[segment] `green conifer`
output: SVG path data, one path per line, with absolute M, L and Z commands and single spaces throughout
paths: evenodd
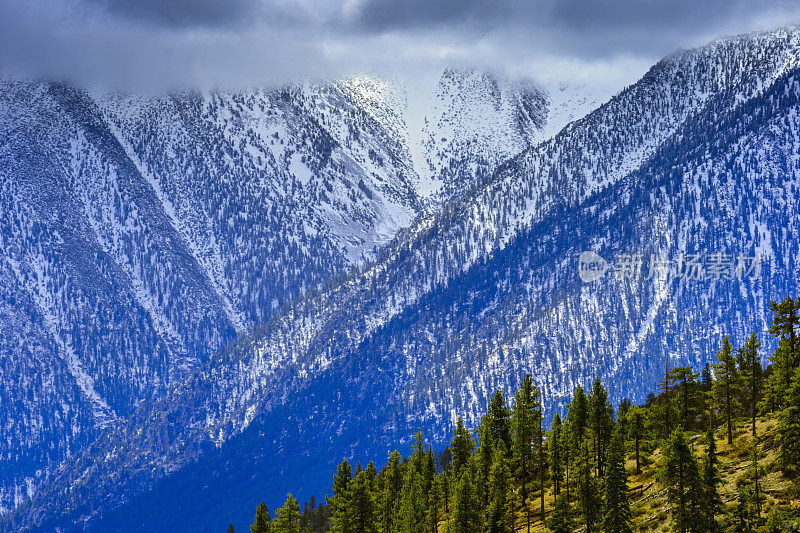
M 718 491 L 718 487 L 721 482 L 718 466 L 718 459 L 716 453 L 716 444 L 713 430 L 709 429 L 706 436 L 707 446 L 702 475 L 704 492 L 704 503 L 706 516 L 705 520 L 710 533 L 714 533 L 720 530 L 716 517 L 721 511 L 722 501 Z
M 270 533 L 271 521 L 271 517 L 265 503 L 261 502 L 257 507 L 254 523 L 250 525 L 251 533 Z
M 676 429 L 667 441 L 663 451 L 664 455 L 659 466 L 659 477 L 662 484 L 667 490 L 667 498 L 672 507 L 672 514 L 675 521 L 675 529 L 681 533 L 701 533 L 706 530 L 705 518 L 702 512 L 702 485 L 696 461 L 682 430 Z
M 723 413 L 727 427 L 728 444 L 733 444 L 732 428 L 740 386 L 740 378 L 737 367 L 735 358 L 733 354 L 733 348 L 728 337 L 724 337 L 722 346 L 717 356 L 719 362 L 713 365 L 715 372 L 715 380 L 712 389 L 716 400 Z
M 300 509 L 297 501 L 289 492 L 284 506 L 276 511 L 276 516 L 272 523 L 271 533 L 300 533 Z
M 551 428 L 549 443 L 549 459 L 551 478 L 553 482 L 553 492 L 556 497 L 560 494 L 561 486 L 561 482 L 564 476 L 563 454 L 562 452 L 564 445 L 564 433 L 561 418 L 559 413 L 555 413 Z
M 449 533 L 481 533 L 481 517 L 480 506 L 474 484 L 472 480 L 471 468 L 468 466 L 464 468 L 455 490 L 455 497 L 453 513 L 453 517 L 448 526 Z
M 603 509 L 603 532 L 608 533 L 628 533 L 632 532 L 631 523 L 631 511 L 627 493 L 628 489 L 627 474 L 625 467 L 625 456 L 623 448 L 621 432 L 617 430 L 613 434 L 608 450 Z

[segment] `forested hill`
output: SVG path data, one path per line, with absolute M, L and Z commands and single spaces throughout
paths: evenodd
M 734 347 L 727 336 L 721 339 L 716 362 L 701 369 L 678 367 L 665 369 L 662 388 L 638 406 L 625 399 L 615 409 L 603 384 L 597 379 L 588 391 L 577 387 L 563 417 L 557 412 L 551 421 L 544 421 L 541 391 L 530 375 L 526 376 L 511 399 L 496 391 L 473 434 L 459 419 L 449 446 L 435 453 L 418 431 L 410 454 L 405 457 L 395 450 L 379 472 L 374 463 L 344 461 L 337 467 L 329 494 L 318 501 L 313 498 L 301 507 L 291 493 L 273 518 L 264 502 L 256 507 L 251 533 L 337 532 L 410 533 L 446 532 L 461 533 L 528 531 L 588 531 L 773 532 L 800 531 L 800 298 L 770 305 L 774 314 L 770 333 L 780 340 L 766 369 L 762 368 L 761 344 L 755 333 L 740 347 Z M 228 530 L 246 531 L 246 527 L 231 525 Z

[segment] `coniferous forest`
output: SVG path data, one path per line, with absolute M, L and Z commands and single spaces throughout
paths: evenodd
M 720 339 L 716 362 L 703 368 L 665 367 L 659 390 L 650 393 L 642 406 L 623 400 L 614 408 L 603 383 L 597 378 L 587 390 L 578 386 L 567 406 L 546 422 L 540 391 L 533 376 L 525 375 L 511 399 L 496 391 L 474 431 L 458 419 L 449 445 L 436 452 L 417 431 L 409 457 L 394 451 L 380 470 L 371 460 L 366 467 L 344 460 L 333 474 L 330 494 L 318 501 L 313 497 L 302 506 L 290 493 L 284 505 L 272 514 L 263 502 L 257 506 L 250 533 L 484 533 L 551 531 L 558 533 L 576 531 L 622 533 L 636 531 L 721 532 L 800 532 L 800 297 L 770 304 L 773 315 L 769 332 L 780 342 L 764 368 L 760 341 L 754 332 L 742 346 L 733 346 L 728 336 Z

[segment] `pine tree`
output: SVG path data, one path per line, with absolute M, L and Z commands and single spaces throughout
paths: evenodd
M 606 449 L 610 440 L 613 421 L 613 409 L 608 399 L 608 394 L 605 388 L 602 384 L 599 379 L 595 379 L 588 398 L 589 408 L 589 423 L 592 433 L 594 441 L 595 463 L 595 473 L 598 478 L 603 476 L 604 472 Z
M 492 442 L 496 442 L 502 440 L 507 450 L 511 449 L 511 412 L 507 406 L 501 390 L 496 390 L 490 402 L 487 413 L 484 418 L 484 421 L 488 426 Z
M 434 533 L 438 532 L 443 500 L 442 496 L 444 492 L 441 488 L 441 481 L 447 477 L 444 473 L 440 475 L 434 475 L 433 481 L 428 495 L 427 508 L 428 510 L 426 524 L 427 522 L 427 530 Z
M 761 345 L 755 333 L 753 332 L 746 343 L 737 353 L 739 360 L 739 367 L 746 389 L 746 405 L 751 416 L 752 426 L 752 435 L 756 437 L 756 422 L 757 406 L 759 402 L 763 387 L 763 371 L 759 354 L 759 350 Z
M 553 483 L 554 496 L 559 496 L 561 487 L 561 481 L 564 475 L 563 454 L 562 454 L 564 435 L 560 414 L 556 412 L 552 423 L 549 444 L 549 460 L 551 476 Z
M 565 459 L 566 482 L 565 486 L 568 499 L 571 478 L 575 477 L 575 471 L 571 472 L 573 462 L 576 462 L 581 450 L 586 431 L 588 420 L 588 402 L 582 387 L 578 385 L 573 394 L 573 398 L 571 402 L 568 406 L 567 421 L 565 428 L 567 446 L 565 446 Z
M 782 470 L 785 476 L 793 476 L 797 474 L 800 463 L 800 367 L 795 372 L 788 391 L 786 395 L 787 403 L 786 407 L 780 412 L 779 419 L 780 455 Z
M 681 424 L 684 431 L 688 430 L 692 416 L 696 401 L 696 391 L 698 375 L 694 373 L 691 367 L 674 367 L 667 373 L 667 378 L 670 385 L 675 384 L 679 386 L 680 395 L 679 400 L 679 406 L 681 417 Z
M 536 424 L 534 412 L 538 399 L 538 390 L 533 383 L 531 376 L 527 374 L 516 394 L 512 414 L 512 419 L 514 431 L 513 452 L 513 465 L 518 492 L 519 503 L 525 513 L 526 527 L 530 532 L 530 510 L 528 505 L 529 491 L 534 478 L 534 441 L 536 429 Z
M 399 452 L 395 450 L 390 455 L 389 462 L 385 469 L 383 477 L 383 486 L 380 498 L 380 522 L 382 531 L 392 533 L 395 529 L 395 511 L 402 487 L 403 481 L 400 466 L 401 456 Z
M 423 499 L 421 484 L 421 477 L 418 471 L 412 465 L 407 469 L 400 498 L 395 521 L 397 533 L 425 533 L 426 515 L 425 501 Z
M 347 518 L 348 526 L 348 530 L 353 533 L 377 533 L 377 511 L 374 497 L 371 490 L 369 477 L 366 472 L 362 471 L 353 478 L 348 485 L 348 505 L 345 513 Z M 338 530 L 334 527 L 334 531 Z
M 702 513 L 702 486 L 696 461 L 682 430 L 676 429 L 668 440 L 665 447 L 659 470 L 659 477 L 662 484 L 667 490 L 667 498 L 672 507 L 672 514 L 675 521 L 676 530 L 682 533 L 692 532 L 701 533 L 705 530 L 705 519 Z
M 713 392 L 718 404 L 723 411 L 727 428 L 728 440 L 728 444 L 733 444 L 732 427 L 734 414 L 736 407 L 736 401 L 740 385 L 740 377 L 736 366 L 736 362 L 733 352 L 733 348 L 727 336 L 723 338 L 722 347 L 717 355 L 718 363 L 714 365 L 715 375 L 716 379 L 713 386 Z
M 771 366 L 771 373 L 767 379 L 765 386 L 763 405 L 764 410 L 770 412 L 780 411 L 785 405 L 786 394 L 788 390 L 788 385 L 791 381 L 791 375 L 792 371 L 790 361 L 791 357 L 790 354 L 789 341 L 785 338 L 780 338 L 779 344 L 774 353 L 770 356 Z
M 769 331 L 773 336 L 784 339 L 788 342 L 788 351 L 787 356 L 789 368 L 793 371 L 800 363 L 800 344 L 798 340 L 798 333 L 800 330 L 800 297 L 793 300 L 791 296 L 787 296 L 783 302 L 771 302 L 770 307 L 774 314 L 773 323 Z M 786 386 L 790 385 L 787 381 Z
M 287 496 L 284 506 L 276 511 L 276 516 L 272 524 L 271 533 L 300 533 L 300 510 L 298 502 L 290 492 Z
M 351 533 L 349 518 L 347 511 L 349 494 L 348 487 L 352 479 L 351 467 L 346 459 L 337 467 L 337 472 L 334 476 L 334 480 L 332 490 L 334 496 L 329 502 L 332 512 L 332 531 L 335 533 Z
M 587 428 L 589 412 L 588 411 L 588 401 L 583 389 L 579 384 L 574 392 L 573 399 L 568 408 L 567 420 L 573 430 L 574 444 L 574 449 L 579 449 Z
M 423 469 L 423 465 L 426 459 L 423 436 L 419 429 L 414 436 L 414 447 L 413 452 L 410 458 L 411 463 L 411 467 L 415 469 L 418 473 L 422 473 Z
M 422 474 L 422 486 L 423 492 L 426 496 L 434 490 L 434 482 L 437 471 L 433 452 L 431 447 L 429 446 L 424 462 Z
M 489 477 L 495 446 L 490 427 L 485 418 L 479 427 L 479 444 L 477 452 L 477 471 L 476 488 L 481 508 L 485 508 L 488 504 L 489 488 Z
M 475 449 L 475 442 L 473 437 L 465 427 L 462 418 L 459 416 L 454 433 L 454 437 L 451 443 L 452 455 L 452 462 L 454 479 L 460 479 L 464 467 Z
M 542 523 L 545 523 L 545 474 L 547 469 L 544 448 L 545 444 L 544 440 L 543 411 L 541 396 L 537 385 L 534 383 L 535 401 L 533 413 L 534 435 L 537 459 L 537 466 L 539 481 L 538 488 L 540 495 L 540 511 Z
M 621 433 L 617 430 L 613 434 L 608 451 L 603 508 L 603 532 L 608 533 L 628 533 L 632 532 L 631 523 L 631 514 L 630 505 L 627 494 L 628 487 Z
M 554 533 L 572 533 L 577 527 L 572 515 L 572 510 L 568 498 L 563 494 L 556 498 L 555 504 L 551 518 L 547 524 L 548 529 Z
M 578 462 L 576 474 L 576 489 L 582 520 L 587 533 L 591 533 L 596 531 L 601 505 L 598 487 L 595 479 L 592 474 L 591 460 L 587 444 L 584 442 L 581 452 L 578 457 Z
M 271 529 L 271 517 L 265 503 L 261 502 L 257 507 L 254 523 L 250 527 L 251 533 L 270 533 Z
M 452 533 L 481 533 L 481 523 L 480 508 L 478 498 L 472 478 L 471 469 L 467 466 L 462 473 L 455 490 L 455 497 L 453 513 L 453 517 L 451 521 L 448 525 L 448 531 Z
M 704 491 L 704 502 L 706 514 L 706 522 L 710 533 L 719 532 L 719 528 L 716 516 L 721 511 L 722 501 L 717 488 L 721 481 L 719 474 L 718 463 L 716 452 L 716 444 L 713 430 L 709 429 L 706 436 L 707 448 L 702 474 Z
M 484 532 L 489 533 L 505 533 L 513 530 L 513 513 L 509 513 L 508 497 L 511 476 L 504 442 L 500 440 L 495 451 L 489 479 L 489 502 L 484 521 Z
M 626 446 L 625 445 L 629 437 L 628 422 L 629 424 L 628 414 L 633 406 L 631 400 L 625 398 L 620 403 L 618 407 L 617 418 L 617 425 L 619 428 L 622 439 L 623 449 L 624 450 Z
M 375 492 L 377 477 L 377 470 L 373 461 L 370 461 L 365 471 L 366 476 L 369 484 L 369 488 L 371 492 Z
M 768 385 L 768 390 L 771 395 L 767 403 L 777 409 L 785 408 L 785 394 L 789 389 L 794 370 L 800 363 L 800 341 L 798 341 L 798 332 L 800 325 L 798 314 L 800 313 L 800 298 L 794 299 L 788 296 L 783 302 L 771 302 L 770 307 L 774 314 L 770 333 L 779 339 L 778 348 L 770 359 L 774 364 L 773 374 Z
M 713 379 L 710 367 L 710 363 L 706 362 L 703 367 L 701 381 L 703 391 L 710 394 L 713 383 Z

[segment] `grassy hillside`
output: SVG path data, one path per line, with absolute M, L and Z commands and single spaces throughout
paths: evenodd
M 777 429 L 778 421 L 776 416 L 758 416 L 757 421 L 757 434 L 759 458 L 759 486 L 761 502 L 761 515 L 765 523 L 770 515 L 787 515 L 782 524 L 754 526 L 752 531 L 800 531 L 800 478 L 786 479 L 781 473 Z M 724 513 L 717 517 L 723 530 L 736 531 L 735 513 L 741 489 L 752 487 L 754 481 L 753 470 L 751 422 L 749 418 L 735 419 L 733 445 L 728 445 L 725 426 L 720 426 L 715 432 L 721 479 L 720 495 L 723 501 Z M 633 531 L 650 532 L 665 532 L 672 531 L 671 507 L 667 501 L 665 487 L 658 481 L 658 464 L 661 458 L 661 446 L 657 447 L 645 456 L 640 473 L 635 473 L 635 461 L 632 451 L 628 445 L 626 465 L 628 476 Z M 690 432 L 693 450 L 700 461 L 705 457 L 706 437 L 699 432 Z M 532 518 L 531 531 L 538 532 L 551 531 L 541 522 L 540 505 L 538 500 L 531 505 Z M 546 490 L 545 511 L 547 521 L 551 518 L 554 501 L 553 488 Z M 515 531 L 527 531 L 525 525 L 518 524 Z M 577 531 L 584 531 L 586 527 L 579 527 Z

